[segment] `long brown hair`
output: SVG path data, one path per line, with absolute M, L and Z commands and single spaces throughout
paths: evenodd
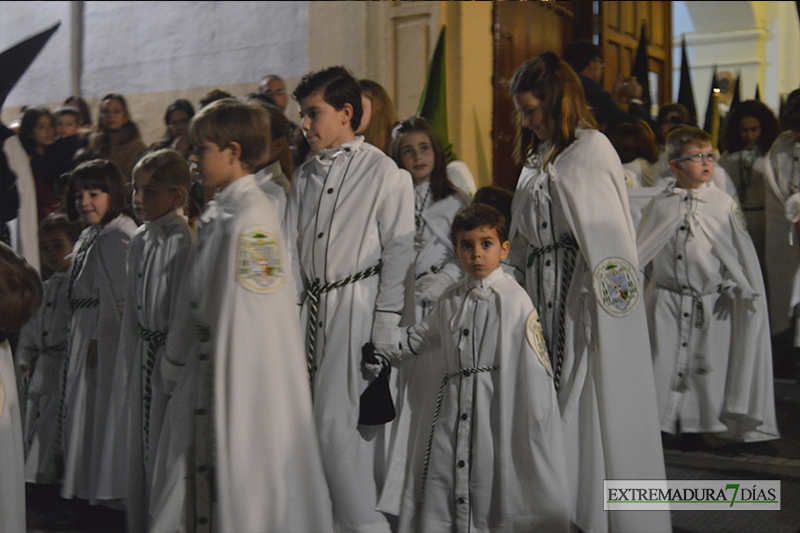
M 423 133 L 429 138 L 434 154 L 434 165 L 431 175 L 430 184 L 433 200 L 438 201 L 456 193 L 456 189 L 447 178 L 445 152 L 430 123 L 424 117 L 411 117 L 398 124 L 392 131 L 391 156 L 400 168 L 403 168 L 400 151 L 402 141 L 405 136 L 412 133 Z
M 392 128 L 399 120 L 392 101 L 385 89 L 377 82 L 367 79 L 361 79 L 358 83 L 362 93 L 372 102 L 371 116 L 369 124 L 364 132 L 366 142 L 372 144 L 380 149 L 385 153 L 389 154 L 392 140 Z
M 544 158 L 543 165 L 551 162 L 573 142 L 578 127 L 599 129 L 587 105 L 580 79 L 568 64 L 553 53 L 548 52 L 528 61 L 519 68 L 512 77 L 509 92 L 510 96 L 530 92 L 536 98 L 542 102 L 544 115 L 551 129 L 551 145 Z M 521 126 L 521 117 L 517 113 L 516 120 L 517 132 L 514 156 L 517 163 L 529 165 L 530 155 L 537 152 L 542 141 L 535 136 L 532 131 Z

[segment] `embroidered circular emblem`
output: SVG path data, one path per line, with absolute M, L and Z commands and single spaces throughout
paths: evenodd
M 529 344 L 551 377 L 553 376 L 553 373 L 546 346 L 541 324 L 536 310 L 533 310 L 528 317 L 526 325 L 526 333 Z
M 621 258 L 612 257 L 601 261 L 594 270 L 593 281 L 595 296 L 603 309 L 612 316 L 620 318 L 628 315 L 636 308 L 641 296 L 637 274 L 631 263 Z
M 738 202 L 733 202 L 732 208 L 732 212 L 733 218 L 737 227 L 749 237 L 750 237 L 749 233 L 747 229 L 747 224 L 741 208 Z
M 244 232 L 239 238 L 237 244 L 237 278 L 241 285 L 252 292 L 261 293 L 271 292 L 280 287 L 284 282 L 285 274 L 281 261 L 281 257 L 277 240 L 273 234 L 259 230 Z

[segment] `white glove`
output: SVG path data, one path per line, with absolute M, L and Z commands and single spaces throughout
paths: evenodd
M 797 223 L 800 219 L 800 193 L 795 193 L 788 198 L 785 203 L 785 215 L 787 220 L 793 223 Z
M 376 356 L 382 356 L 387 359 L 390 363 L 398 363 L 401 358 L 400 344 L 401 332 L 399 325 L 401 315 L 390 312 L 379 312 L 375 313 L 375 319 L 372 330 L 372 341 L 375 348 L 375 352 Z
M 446 288 L 453 283 L 452 278 L 447 274 L 443 272 L 432 274 L 426 274 L 419 279 L 416 284 L 416 295 L 418 300 L 432 302 L 436 301 Z

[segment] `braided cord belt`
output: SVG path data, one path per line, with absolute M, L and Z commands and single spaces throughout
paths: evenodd
M 719 286 L 710 291 L 704 293 L 700 293 L 696 291 L 680 291 L 658 284 L 659 289 L 664 290 L 683 296 L 688 296 L 692 298 L 693 327 L 698 328 L 702 328 L 705 322 L 704 309 L 704 305 L 702 301 L 702 297 L 720 293 L 721 291 L 721 286 Z
M 490 367 L 476 367 L 464 369 L 447 374 L 444 376 L 438 392 L 437 399 L 434 411 L 429 438 L 427 444 L 424 458 L 422 474 L 422 483 L 420 493 L 420 500 L 423 498 L 428 474 L 434 434 L 439 412 L 442 404 L 447 383 L 453 378 L 459 375 L 466 377 L 477 374 L 499 370 L 499 366 L 495 365 Z
M 155 364 L 155 353 L 158 348 L 166 343 L 167 335 L 167 331 L 154 331 L 148 330 L 140 324 L 137 324 L 137 331 L 140 339 L 147 344 L 147 352 L 145 361 L 141 368 L 143 373 L 142 408 L 143 416 L 142 423 L 145 460 L 148 458 L 149 446 L 150 412 L 152 400 L 152 375 Z
M 81 309 L 99 306 L 99 300 L 91 298 L 83 299 L 77 299 L 73 298 L 73 292 L 74 284 L 78 275 L 82 270 L 89 250 L 93 245 L 99 235 L 100 230 L 98 229 L 91 233 L 79 250 L 71 266 L 70 276 L 68 286 L 68 299 L 70 304 L 73 309 Z
M 306 291 L 307 300 L 309 304 L 308 309 L 308 321 L 306 345 L 306 349 L 307 363 L 310 383 L 313 391 L 313 386 L 315 374 L 317 368 L 315 363 L 316 345 L 316 330 L 320 296 L 330 291 L 362 280 L 378 274 L 382 268 L 382 263 L 379 259 L 378 263 L 373 266 L 335 282 L 322 284 L 316 281 L 309 286 Z
M 553 380 L 556 391 L 558 391 L 562 372 L 565 336 L 566 298 L 571 282 L 575 266 L 576 254 L 578 250 L 578 243 L 572 234 L 564 234 L 557 242 L 540 248 L 534 248 L 528 257 L 527 263 L 528 269 L 536 262 L 537 274 L 539 278 L 538 287 L 543 286 L 541 277 L 542 269 L 541 259 L 545 254 L 563 248 L 565 268 L 562 275 L 559 299 L 556 346 L 554 351 L 551 355 L 553 360 L 554 375 Z

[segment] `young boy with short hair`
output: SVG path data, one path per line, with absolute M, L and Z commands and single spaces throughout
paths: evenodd
M 537 313 L 524 289 L 499 267 L 509 252 L 508 232 L 504 216 L 490 205 L 474 204 L 460 209 L 452 224 L 451 237 L 457 259 L 466 277 L 447 288 L 423 322 L 407 329 L 402 338 L 403 354 L 437 353 L 436 357 L 424 356 L 415 364 L 424 366 L 440 386 L 431 388 L 422 402 L 421 421 L 410 452 L 410 464 L 400 511 L 400 531 L 569 531 L 570 510 L 561 422 L 548 354 Z
M 190 140 L 197 149 L 191 160 L 203 187 L 219 190 L 198 219 L 197 259 L 190 279 L 189 314 L 195 337 L 190 364 L 197 368 L 198 400 L 189 416 L 195 419 L 194 463 L 187 517 L 189 531 L 332 531 L 331 506 L 314 426 L 301 337 L 295 312 L 295 294 L 277 209 L 257 186 L 252 170 L 262 161 L 269 142 L 270 123 L 265 109 L 229 98 L 205 106 L 190 122 Z
M 298 301 L 302 306 L 301 321 L 306 331 L 306 352 L 323 461 L 332 495 L 336 528 L 343 531 L 390 532 L 388 519 L 375 509 L 383 474 L 378 457 L 382 450 L 377 444 L 384 427 L 359 428 L 359 397 L 369 384 L 361 369 L 362 346 L 372 341 L 377 353 L 388 354 L 398 352 L 400 315 L 404 304 L 404 281 L 413 255 L 414 203 L 411 177 L 381 151 L 354 134 L 362 118 L 361 95 L 357 81 L 344 67 L 333 67 L 306 75 L 293 94 L 301 109 L 303 132 L 315 156 L 298 169 L 292 181 L 287 215 L 291 241 L 297 248 L 292 254 L 299 290 Z
M 665 150 L 675 179 L 645 207 L 637 239 L 639 260 L 650 286 L 646 293 L 657 397 L 662 431 L 669 433 L 716 433 L 723 437 L 742 442 L 778 439 L 773 392 L 771 346 L 764 286 L 757 256 L 739 205 L 727 194 L 711 183 L 715 158 L 710 136 L 698 128 L 682 127 L 670 132 Z

